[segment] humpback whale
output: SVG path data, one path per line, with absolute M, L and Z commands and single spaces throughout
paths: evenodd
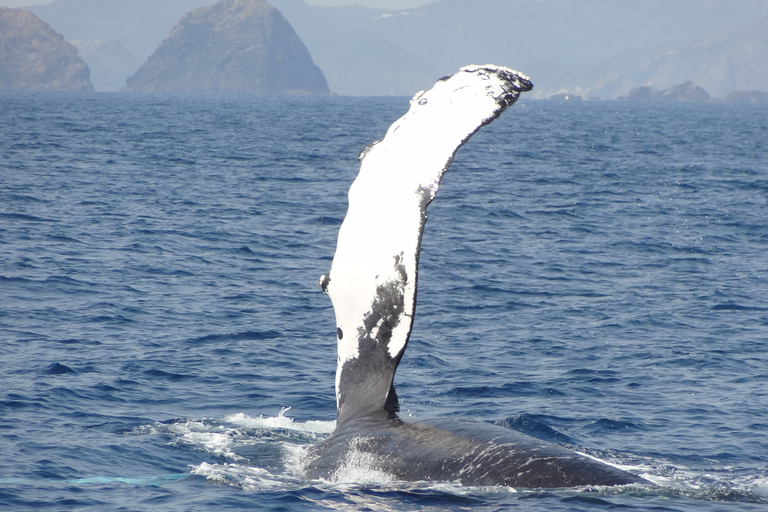
M 405 422 L 398 417 L 398 398 L 393 385 L 394 375 L 408 342 L 415 311 L 418 260 L 427 207 L 435 197 L 443 175 L 457 151 L 480 127 L 493 121 L 524 92 L 533 89 L 529 78 L 513 69 L 491 65 L 463 67 L 457 74 L 439 79 L 431 90 L 414 95 L 407 113 L 389 128 L 384 138 L 367 146 L 360 154 L 361 168 L 348 193 L 348 210 L 339 231 L 337 245 L 330 271 L 321 277 L 318 284 L 331 299 L 336 318 L 338 358 L 336 376 L 337 424 L 333 434 L 307 452 L 303 465 L 307 477 L 332 480 L 357 461 L 398 481 L 451 481 L 466 485 L 500 485 L 531 488 L 547 488 L 593 485 L 622 485 L 645 481 L 639 477 L 567 449 L 506 428 L 485 423 L 456 420 Z

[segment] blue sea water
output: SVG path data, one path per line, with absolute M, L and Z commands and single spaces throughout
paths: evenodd
M 568 446 L 644 476 L 657 486 L 557 490 L 470 488 L 451 483 L 401 483 L 364 470 L 336 482 L 309 481 L 300 474 L 302 452 L 332 431 L 334 417 L 335 325 L 331 304 L 315 284 L 329 267 L 349 185 L 358 171 L 357 153 L 407 110 L 406 98 L 292 97 L 187 97 L 111 94 L 70 95 L 6 93 L 0 96 L 0 509 L 97 510 L 636 510 L 690 511 L 765 510 L 768 501 L 768 109 L 762 105 L 520 101 L 460 150 L 430 210 L 421 259 L 417 316 L 410 344 L 395 380 L 405 418 L 454 417 L 493 422 Z

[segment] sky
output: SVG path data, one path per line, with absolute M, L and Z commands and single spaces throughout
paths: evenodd
M 52 3 L 48 0 L 37 1 L 29 0 L 0 0 L 0 6 L 9 7 L 13 8 L 14 7 L 22 7 L 32 5 L 39 5 L 43 4 Z
M 325 6 L 337 6 L 357 4 L 375 8 L 398 9 L 418 7 L 425 4 L 434 2 L 436 0 L 304 0 L 306 3 Z
M 0 6 L 11 7 L 21 7 L 33 5 L 39 5 L 44 4 L 51 3 L 52 0 L 0 0 Z
M 412 8 L 436 1 L 434 0 L 305 0 L 307 3 L 326 6 L 359 5 L 364 5 L 368 7 L 394 9 Z M 0 6 L 13 7 L 20 7 L 34 5 L 42 5 L 52 3 L 54 0 L 0 0 Z M 217 0 L 211 0 L 211 3 L 216 3 Z

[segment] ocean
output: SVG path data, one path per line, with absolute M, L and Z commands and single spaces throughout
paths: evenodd
M 404 419 L 448 417 L 495 423 L 558 443 L 643 476 L 657 485 L 556 490 L 464 487 L 452 482 L 398 482 L 364 469 L 333 482 L 308 480 L 301 472 L 302 453 L 334 430 L 335 321 L 331 304 L 316 282 L 329 268 L 350 185 L 359 168 L 356 155 L 408 109 L 408 98 L 312 97 L 220 97 L 119 94 L 3 93 L 0 97 L 0 510 L 527 510 L 758 511 L 768 504 L 768 106 L 535 101 L 524 98 L 461 147 L 430 210 L 421 253 L 417 314 L 409 346 L 395 379 Z

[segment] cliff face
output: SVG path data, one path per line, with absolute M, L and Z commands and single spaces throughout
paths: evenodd
M 90 91 L 94 90 L 89 78 L 90 72 L 86 64 L 77 54 L 77 49 L 47 24 L 28 11 L 0 7 L 0 90 Z
M 127 91 L 175 93 L 244 93 L 267 94 L 305 93 L 327 94 L 329 90 L 325 78 L 320 70 L 313 62 L 305 46 L 282 14 L 263 0 L 225 0 L 217 4 L 196 9 L 185 15 L 158 48 L 127 82 Z

